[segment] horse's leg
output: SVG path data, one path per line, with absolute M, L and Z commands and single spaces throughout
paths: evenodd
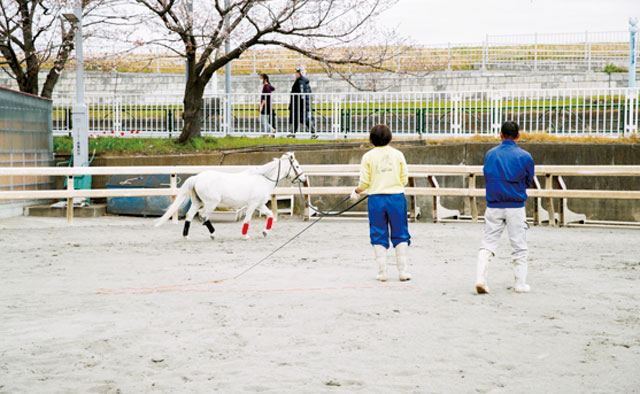
M 183 238 L 188 239 L 189 231 L 191 222 L 202 206 L 202 203 L 198 197 L 192 192 L 191 201 L 191 205 L 186 215 L 185 220 L 183 231 Z
M 272 227 L 273 221 L 273 212 L 269 209 L 266 206 L 266 204 L 262 204 L 262 205 L 258 207 L 259 212 L 262 214 L 267 216 L 267 222 L 266 227 L 262 232 L 263 236 L 266 237 L 270 231 Z
M 214 233 L 215 231 L 215 229 L 211 222 L 209 218 L 203 218 L 203 225 L 205 225 L 209 231 L 210 235 L 211 240 L 215 239 Z
M 243 238 L 244 240 L 248 240 L 250 238 L 248 234 L 249 223 L 258 205 L 257 203 L 249 203 L 249 205 L 247 206 L 245 218 L 243 222 L 242 232 Z
M 207 199 L 203 201 L 204 207 L 199 211 L 199 215 L 204 226 L 206 226 L 209 231 L 211 240 L 215 239 L 214 233 L 215 229 L 210 220 L 210 217 L 216 208 L 220 203 L 220 198 L 215 198 L 213 199 Z

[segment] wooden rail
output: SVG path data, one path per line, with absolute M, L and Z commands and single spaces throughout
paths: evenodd
M 234 172 L 245 170 L 250 166 L 141 166 L 132 167 L 0 167 L 0 177 L 27 176 L 63 176 L 67 178 L 67 188 L 58 190 L 20 190 L 0 191 L 0 200 L 43 199 L 67 199 L 67 207 L 72 207 L 74 198 L 138 197 L 149 196 L 169 196 L 173 199 L 177 194 L 177 175 L 194 174 L 207 170 Z M 469 197 L 473 222 L 478 219 L 477 198 L 485 196 L 485 190 L 476 188 L 476 178 L 483 175 L 482 166 L 432 165 L 409 165 L 410 182 L 405 192 L 410 199 L 411 217 L 415 218 L 417 206 L 415 197 L 420 196 L 430 196 L 434 198 L 434 212 L 439 197 L 447 196 Z M 564 212 L 567 198 L 590 199 L 640 199 L 640 190 L 577 190 L 555 189 L 553 185 L 559 182 L 563 186 L 562 176 L 616 176 L 631 177 L 640 176 L 640 166 L 575 166 L 541 165 L 536 167 L 536 175 L 545 178 L 545 188 L 528 190 L 528 196 L 538 199 L 545 198 L 549 200 L 549 219 L 555 217 L 554 199 L 562 199 L 561 216 Z M 87 175 L 129 175 L 139 175 L 161 174 L 170 176 L 170 188 L 152 188 L 74 189 L 74 176 Z M 302 170 L 310 177 L 357 177 L 359 173 L 359 164 L 348 165 L 303 165 Z M 305 196 L 326 195 L 349 195 L 355 186 L 304 186 L 301 191 Z M 467 187 L 455 188 L 439 188 L 434 176 L 464 176 L 467 180 Z M 276 195 L 295 195 L 299 193 L 298 187 L 276 187 L 273 197 L 274 202 Z M 415 178 L 427 178 L 434 187 L 415 187 Z M 73 209 L 67 209 L 67 218 L 70 223 L 73 216 Z M 272 208 L 277 215 L 277 204 L 272 203 Z M 309 218 L 309 212 L 305 211 L 304 217 Z M 548 222 L 555 226 L 555 219 Z

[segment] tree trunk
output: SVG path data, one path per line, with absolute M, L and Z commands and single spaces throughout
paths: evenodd
M 20 91 L 34 95 L 38 95 L 38 76 L 39 66 L 35 70 L 31 69 L 27 69 L 26 73 L 23 74 L 22 77 L 17 78 L 18 87 Z
M 68 60 L 70 53 L 74 48 L 75 29 L 72 28 L 67 31 L 62 30 L 62 43 L 54 61 L 54 65 L 47 75 L 46 79 L 41 92 L 41 97 L 51 98 L 53 90 Z
M 59 78 L 61 71 L 54 66 L 48 73 L 44 84 L 41 92 L 41 96 L 47 98 L 51 98 L 53 90 Z
M 202 116 L 201 111 L 204 88 L 206 84 L 201 81 L 197 81 L 195 82 L 189 82 L 185 90 L 183 118 L 184 122 L 184 126 L 181 134 L 177 141 L 179 143 L 183 143 L 193 138 L 197 138 L 201 136 L 201 120 Z

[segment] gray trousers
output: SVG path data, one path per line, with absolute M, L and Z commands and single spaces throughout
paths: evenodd
M 485 214 L 485 221 L 484 234 L 481 246 L 481 249 L 486 249 L 494 255 L 499 243 L 502 233 L 506 226 L 510 242 L 512 253 L 510 254 L 515 265 L 526 264 L 528 254 L 528 250 L 526 242 L 526 235 L 528 227 L 526 220 L 526 216 L 525 207 L 520 208 L 487 208 Z
M 274 131 L 275 130 L 269 122 L 269 115 L 265 114 L 261 114 L 260 119 L 261 119 L 261 123 L 263 130 L 264 133 L 269 133 Z

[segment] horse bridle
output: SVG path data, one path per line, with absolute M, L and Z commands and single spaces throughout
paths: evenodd
M 295 177 L 291 180 L 293 184 L 297 181 L 300 182 L 299 179 L 304 174 L 301 170 L 299 173 L 293 164 L 293 158 L 292 156 L 288 156 L 288 158 L 290 165 L 289 171 L 287 173 L 283 178 L 288 178 L 292 170 L 293 170 Z M 271 179 L 265 175 L 263 175 L 264 177 L 270 181 L 274 182 L 276 187 L 280 179 L 281 165 L 281 159 L 278 159 L 278 170 L 277 175 L 275 180 Z
M 299 179 L 300 177 L 304 175 L 304 172 L 300 171 L 301 172 L 298 172 L 293 163 L 293 157 L 291 156 L 289 156 L 290 167 L 289 171 L 287 175 L 288 176 L 292 169 L 294 172 L 295 177 L 291 180 L 292 182 L 293 183 L 297 181 L 300 182 Z

